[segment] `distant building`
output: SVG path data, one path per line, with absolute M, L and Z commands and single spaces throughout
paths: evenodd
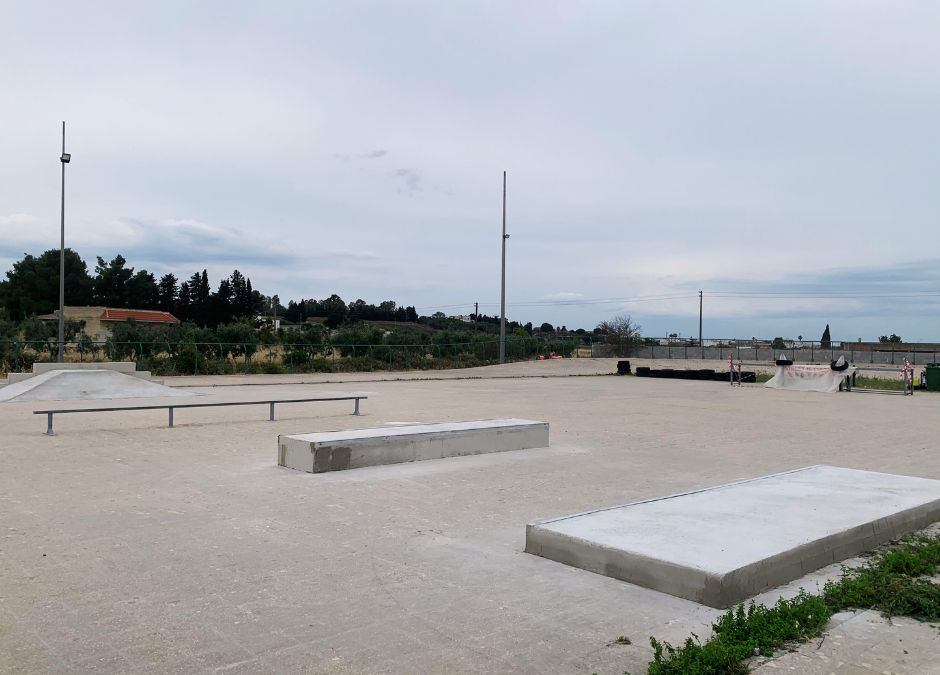
M 454 316 L 448 316 L 447 319 L 453 319 L 458 320 L 469 323 L 473 321 L 471 316 L 463 315 L 456 315 Z
M 125 322 L 132 317 L 136 322 L 146 324 L 177 324 L 181 321 L 166 311 L 117 309 L 102 307 L 67 307 L 65 309 L 65 318 L 71 320 L 85 320 L 84 332 L 94 341 L 104 341 L 109 337 L 112 325 L 119 322 Z M 49 320 L 58 320 L 60 314 L 56 309 L 53 313 L 38 318 Z

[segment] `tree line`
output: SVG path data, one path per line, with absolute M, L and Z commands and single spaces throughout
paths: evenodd
M 309 318 L 323 318 L 328 328 L 368 321 L 418 322 L 419 317 L 415 308 L 400 306 L 392 300 L 373 305 L 360 299 L 348 304 L 336 293 L 323 300 L 303 299 L 282 306 L 277 295 L 265 296 L 253 288 L 251 280 L 236 269 L 228 277 L 221 279 L 214 291 L 205 269 L 182 281 L 170 272 L 158 278 L 144 269 L 135 270 L 121 254 L 108 261 L 99 256 L 92 274 L 77 252 L 67 248 L 65 252 L 65 305 L 70 306 L 93 306 L 169 312 L 182 322 L 210 328 L 267 315 L 276 315 L 294 323 L 304 323 Z M 6 272 L 6 280 L 0 281 L 0 319 L 21 322 L 33 316 L 49 314 L 59 307 L 59 249 L 50 249 L 38 256 L 26 254 Z

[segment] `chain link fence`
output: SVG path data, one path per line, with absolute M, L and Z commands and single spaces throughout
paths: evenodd
M 499 341 L 495 339 L 461 343 L 401 345 L 375 344 L 294 344 L 78 341 L 65 343 L 65 362 L 134 361 L 138 370 L 148 370 L 157 375 L 186 375 L 434 370 L 475 367 L 498 363 Z M 878 345 L 834 342 L 829 344 L 805 341 L 781 345 L 753 340 L 707 340 L 705 345 L 668 338 L 635 338 L 586 334 L 549 337 L 513 338 L 506 339 L 506 362 L 514 362 L 553 357 L 580 358 L 699 359 L 721 361 L 733 356 L 736 361 L 773 361 L 783 356 L 797 363 L 827 363 L 843 356 L 851 363 L 899 365 L 906 359 L 913 365 L 938 362 L 940 344 L 922 344 Z M 53 341 L 0 341 L 0 373 L 32 371 L 32 363 L 58 361 L 58 344 Z

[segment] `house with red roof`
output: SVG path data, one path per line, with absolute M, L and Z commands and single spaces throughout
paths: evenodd
M 144 324 L 176 324 L 180 323 L 179 319 L 167 312 L 151 310 L 120 309 L 103 307 L 74 307 L 66 306 L 65 311 L 65 319 L 80 320 L 86 321 L 84 332 L 94 341 L 104 341 L 109 337 L 113 324 L 120 322 L 127 322 L 131 317 L 136 322 Z M 58 320 L 58 309 L 51 314 L 41 316 L 42 319 Z

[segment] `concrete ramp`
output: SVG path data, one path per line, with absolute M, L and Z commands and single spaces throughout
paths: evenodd
M 529 553 L 718 608 L 728 607 L 776 586 L 788 583 L 824 566 L 837 563 L 940 520 L 940 481 L 825 466 L 817 466 L 721 486 L 528 524 L 525 550 Z
M 0 401 L 14 401 L 89 400 L 135 398 L 179 397 L 194 396 L 191 392 L 183 391 L 152 382 L 124 373 L 111 370 L 50 370 L 25 380 L 3 387 L 0 391 Z
M 549 425 L 544 422 L 508 418 L 432 424 L 411 424 L 392 427 L 286 435 L 278 436 L 278 462 L 280 466 L 315 473 L 434 459 L 543 447 L 549 446 Z

